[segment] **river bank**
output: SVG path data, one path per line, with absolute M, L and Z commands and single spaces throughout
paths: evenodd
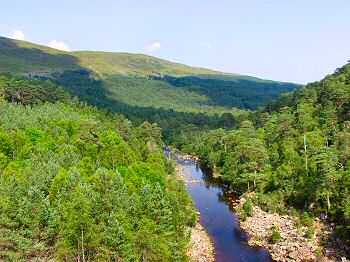
M 181 155 L 181 152 L 170 148 L 163 150 L 167 157 L 173 160 L 176 166 L 177 179 L 181 180 L 185 183 L 187 192 L 189 193 L 194 203 L 196 208 L 200 213 L 198 224 L 194 228 L 188 229 L 192 231 L 192 238 L 188 253 L 189 257 L 192 261 L 199 261 L 232 262 L 236 261 L 255 262 L 270 262 L 272 261 L 267 249 L 263 248 L 251 247 L 247 244 L 246 236 L 244 232 L 239 226 L 238 217 L 229 204 L 229 196 L 225 193 L 226 189 L 218 179 L 213 178 L 210 171 L 200 166 L 199 160 L 190 156 Z M 197 228 L 200 223 L 201 227 Z
M 193 228 L 189 228 L 191 236 L 190 238 L 189 249 L 187 255 L 191 262 L 211 262 L 215 261 L 214 254 L 214 248 L 211 240 L 208 234 L 199 222 L 197 221 L 195 226 Z M 188 170 L 178 165 L 177 164 L 176 169 L 177 179 L 182 180 L 185 184 L 192 183 L 201 183 L 197 180 L 190 180 Z M 201 214 L 198 212 L 198 217 Z
M 325 241 L 326 237 L 332 234 L 331 229 L 318 220 L 314 221 L 313 229 L 310 232 L 310 227 L 300 225 L 300 217 L 289 215 L 280 215 L 276 213 L 266 213 L 257 206 L 253 206 L 251 216 L 245 217 L 241 215 L 240 224 L 241 228 L 248 234 L 249 238 L 248 244 L 252 246 L 260 246 L 268 249 L 273 259 L 277 261 L 322 261 L 326 262 L 337 261 L 348 261 L 345 257 L 345 252 L 331 245 Z M 233 204 L 236 210 L 242 210 L 246 199 L 242 197 Z M 271 241 L 273 232 L 278 232 L 276 237 L 275 241 Z
M 272 258 L 277 261 L 347 261 L 344 249 L 338 243 L 337 239 L 333 234 L 335 231 L 335 225 L 329 225 L 316 219 L 300 217 L 300 213 L 289 212 L 289 215 L 282 215 L 275 213 L 266 213 L 257 206 L 253 206 L 251 216 L 238 216 L 234 214 L 232 218 L 235 228 L 241 228 L 247 235 L 247 242 L 252 248 L 259 247 L 266 248 L 270 253 Z M 220 178 L 216 178 L 212 172 L 203 172 L 205 169 L 198 167 L 198 159 L 187 155 L 183 156 L 175 149 L 171 149 L 174 159 L 180 159 L 184 164 L 178 166 L 178 173 L 182 174 L 179 179 L 183 180 L 193 191 L 197 187 L 204 187 L 208 189 L 212 187 L 220 189 L 217 193 L 217 197 L 223 201 L 239 215 L 240 214 L 246 199 L 237 195 L 230 191 L 222 190 L 222 186 L 220 182 Z M 278 231 L 278 239 L 272 243 L 270 239 L 273 231 Z M 206 215 L 208 209 L 215 208 L 208 206 L 202 205 L 202 214 Z M 204 202 L 203 198 L 208 192 L 202 192 L 197 201 Z M 210 218 L 210 226 L 213 222 L 221 212 L 214 212 L 216 216 Z M 189 169 L 182 166 L 186 165 L 191 165 L 194 161 L 196 168 Z M 250 193 L 246 195 L 250 198 L 254 198 L 254 193 Z M 207 223 L 207 228 L 212 237 L 212 232 Z M 226 235 L 224 239 L 228 239 L 231 235 Z M 196 193 L 192 192 L 192 195 L 196 198 Z M 231 248 L 236 248 L 237 244 L 231 246 Z M 230 241 L 237 241 L 234 237 Z M 218 235 L 221 239 L 224 236 Z M 232 261 L 227 259 L 222 261 Z M 258 261 L 257 259 L 253 260 L 250 261 Z M 217 232 L 215 228 L 213 232 Z M 244 247 L 240 244 L 240 248 Z
M 191 228 L 191 233 L 190 248 L 188 252 L 187 251 L 187 256 L 189 257 L 191 262 L 211 262 L 215 261 L 214 256 L 214 250 L 211 239 L 210 238 L 208 234 L 205 230 L 200 224 L 201 223 L 197 222 L 194 228 Z

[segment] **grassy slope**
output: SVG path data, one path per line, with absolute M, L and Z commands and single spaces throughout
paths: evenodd
M 8 71 L 16 73 L 21 73 L 39 71 L 53 71 L 67 69 L 73 69 L 86 68 L 101 74 L 126 74 L 142 76 L 146 76 L 155 74 L 179 76 L 198 74 L 219 74 L 219 72 L 207 69 L 198 68 L 171 62 L 150 56 L 141 54 L 102 52 L 86 51 L 70 52 L 66 52 L 39 45 L 32 43 L 0 37 L 0 72 Z
M 0 37 L 0 71 L 5 72 L 20 73 L 38 71 L 48 71 L 70 69 L 78 69 L 80 65 L 77 65 L 77 58 L 76 58 L 68 53 L 23 41 L 19 41 L 6 38 Z
M 221 72 L 208 69 L 188 66 L 183 64 L 177 63 L 142 54 L 137 54 L 113 52 L 82 51 L 68 52 L 58 50 L 29 42 L 0 37 L 0 72 L 8 71 L 16 73 L 21 73 L 37 71 L 47 71 L 86 68 L 101 74 L 126 74 L 142 76 L 157 75 L 183 76 L 192 75 L 200 76 L 204 78 L 217 79 L 229 81 L 238 80 L 249 80 L 255 82 L 274 82 L 276 81 L 264 80 L 254 77 Z
M 165 75 L 182 76 L 196 74 L 213 74 L 220 73 L 211 70 L 193 67 L 177 63 L 170 62 L 162 59 L 142 54 L 119 53 L 111 52 L 77 51 L 79 52 L 72 52 L 72 54 L 79 58 L 81 65 L 96 72 L 106 74 L 120 74 L 124 75 L 128 74 L 141 76 L 158 75 Z
M 84 51 L 66 52 L 27 42 L 0 37 L 0 72 L 9 72 L 17 74 L 47 76 L 54 72 L 59 72 L 67 70 L 87 69 L 94 72 L 103 82 L 103 87 L 107 87 L 104 94 L 112 100 L 122 102 L 132 106 L 137 106 L 173 109 L 177 111 L 196 111 L 216 113 L 224 112 L 228 107 L 251 108 L 262 105 L 282 92 L 290 91 L 292 85 L 246 76 L 224 73 L 207 69 L 199 68 L 171 62 L 154 57 L 142 54 Z M 145 78 L 151 75 L 157 76 L 188 77 L 195 76 L 205 81 L 196 81 L 190 87 L 182 88 L 175 88 L 169 84 L 162 81 L 152 81 Z M 272 97 L 266 90 L 275 84 L 284 86 L 275 92 Z M 203 85 L 202 89 L 195 88 L 199 82 Z M 221 102 L 222 97 L 226 97 L 226 103 Z M 138 79 L 142 77 L 142 82 Z M 66 87 L 69 88 L 69 82 Z M 255 101 L 263 101 L 258 103 Z M 121 77 L 128 76 L 128 78 Z

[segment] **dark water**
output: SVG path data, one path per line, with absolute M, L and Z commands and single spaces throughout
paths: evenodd
M 235 196 L 225 192 L 225 188 L 218 180 L 213 178 L 209 173 L 202 169 L 193 161 L 183 160 L 177 159 L 179 165 L 187 169 L 188 174 L 187 177 L 191 180 L 199 180 L 195 183 L 188 183 L 187 188 L 188 191 L 194 201 L 197 208 L 200 213 L 200 223 L 206 230 L 210 236 L 213 242 L 215 250 L 217 262 L 246 262 L 272 261 L 272 260 L 267 250 L 262 248 L 253 248 L 247 245 L 247 238 L 245 234 L 239 226 L 238 218 L 234 211 L 228 204 Z

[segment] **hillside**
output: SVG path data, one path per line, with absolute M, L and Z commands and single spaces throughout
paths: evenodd
M 186 136 L 179 138 L 180 133 L 186 130 L 205 130 L 222 127 L 229 128 L 236 126 L 240 119 L 248 114 L 247 109 L 255 109 L 261 106 L 265 106 L 271 99 L 276 99 L 281 93 L 300 88 L 300 85 L 272 81 L 246 76 L 222 73 L 206 69 L 192 67 L 167 61 L 146 55 L 134 54 L 83 51 L 75 52 L 65 52 L 32 43 L 0 37 L 0 72 L 6 72 L 31 78 L 36 77 L 44 80 L 49 79 L 60 86 L 72 96 L 100 108 L 104 108 L 110 112 L 123 114 L 136 124 L 140 124 L 144 121 L 156 122 L 162 129 L 165 141 L 170 144 L 181 141 L 179 145 L 188 143 Z
M 162 151 L 161 129 L 156 125 L 145 122 L 134 128 L 130 121 L 119 115 L 109 115 L 98 109 L 78 103 L 60 88 L 49 81 L 32 80 L 0 74 L 0 261 L 187 261 L 186 253 L 189 247 L 189 230 L 196 220 L 193 204 L 182 183 L 175 179 L 175 170 L 173 164 L 167 160 Z
M 0 225 L 1 247 L 0 258 L 5 260 L 52 259 L 80 259 L 82 253 L 92 260 L 117 260 L 124 257 L 130 260 L 140 260 L 141 254 L 151 261 L 184 261 L 188 240 L 186 228 L 193 225 L 195 217 L 192 204 L 182 185 L 172 178 L 173 168 L 160 151 L 163 145 L 160 128 L 155 124 L 143 123 L 136 128 L 122 116 L 87 106 L 72 98 L 60 87 L 49 80 L 15 77 L 8 74 L 0 74 L 0 94 L 6 101 L 0 101 Z M 279 99 L 270 103 L 266 108 L 247 115 L 238 115 L 233 118 L 231 114 L 209 116 L 202 113 L 181 113 L 170 110 L 133 107 L 109 101 L 116 111 L 124 111 L 140 120 L 151 117 L 165 127 L 163 131 L 167 140 L 190 153 L 200 156 L 202 163 L 220 175 L 230 189 L 243 194 L 242 207 L 239 211 L 242 220 L 253 215 L 254 204 L 271 213 L 290 214 L 300 219 L 295 225 L 304 242 L 320 239 L 324 242 L 311 255 L 316 256 L 336 248 L 335 243 L 342 239 L 345 248 L 349 246 L 349 202 L 350 171 L 349 117 L 350 105 L 349 92 L 350 66 L 349 63 L 319 82 L 312 83 L 301 89 L 284 95 Z M 71 84 L 82 80 L 95 91 L 101 89 L 98 85 L 102 80 L 91 79 L 85 70 L 69 74 Z M 286 243 L 284 228 L 274 228 L 271 235 L 258 236 L 259 241 L 271 241 L 272 234 L 276 236 L 273 247 L 278 248 Z M 321 217 L 330 235 L 322 234 L 321 223 L 316 217 Z M 272 228 L 262 228 L 269 233 Z M 86 99 L 96 96 L 92 93 Z M 210 130 L 219 127 L 227 129 Z M 343 254 L 344 249 L 335 254 Z M 115 198 L 123 201 L 113 202 Z
M 312 83 L 299 90 L 284 94 L 277 100 L 269 103 L 266 109 L 254 112 L 246 119 L 240 123 L 240 127 L 231 131 L 220 129 L 194 134 L 185 141 L 192 141 L 184 147 L 188 153 L 196 155 L 228 184 L 231 189 L 244 195 L 247 200 L 241 211 L 242 219 L 253 215 L 251 206 L 258 205 L 265 211 L 272 213 L 289 214 L 300 217 L 299 228 L 305 225 L 308 229 L 302 237 L 312 239 L 321 238 L 324 242 L 318 255 L 322 254 L 322 248 L 332 250 L 339 244 L 340 255 L 350 251 L 350 196 L 349 192 L 350 184 L 350 99 L 349 95 L 350 85 L 350 64 L 346 64 L 320 81 Z M 327 235 L 320 233 L 316 236 L 319 220 L 315 218 L 319 218 L 332 233 Z M 275 241 L 283 244 L 284 239 L 280 237 L 287 232 L 281 232 L 281 236 Z
M 139 54 L 87 51 L 69 52 L 62 51 L 29 42 L 0 37 L 0 71 L 5 72 L 19 73 L 38 72 L 52 72 L 64 70 L 73 70 L 85 68 L 99 74 L 110 74 L 133 75 L 143 76 L 156 75 L 165 75 L 180 76 L 198 74 L 216 74 L 220 73 L 212 70 L 192 67 L 177 63 L 174 63 L 147 55 Z
M 107 96 L 111 99 L 132 106 L 172 109 L 183 112 L 194 111 L 221 113 L 232 107 L 244 109 L 254 109 L 265 104 L 272 99 L 276 99 L 280 93 L 294 90 L 302 86 L 295 84 L 264 80 L 258 78 L 220 72 L 207 69 L 192 67 L 141 54 L 84 51 L 72 52 L 66 52 L 27 42 L 0 37 L 0 72 L 9 72 L 26 76 L 53 77 L 59 78 L 61 73 L 66 72 L 64 79 L 58 79 L 58 83 L 66 85 L 67 90 L 73 95 L 81 95 L 81 91 L 74 93 L 75 89 L 71 90 L 72 84 L 66 81 L 71 77 L 67 74 L 74 74 L 74 78 L 82 70 L 89 73 L 90 78 L 101 80 Z

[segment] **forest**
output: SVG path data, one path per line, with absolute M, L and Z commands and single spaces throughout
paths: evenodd
M 163 140 L 168 144 L 174 144 L 178 142 L 182 144 L 188 143 L 181 138 L 183 132 L 188 129 L 195 131 L 205 131 L 222 127 L 231 128 L 248 115 L 248 111 L 235 108 L 227 108 L 200 104 L 196 99 L 192 99 L 193 94 L 188 91 L 178 92 L 174 93 L 173 88 L 161 81 L 150 80 L 138 77 L 110 76 L 102 80 L 94 78 L 88 70 L 76 70 L 74 71 L 66 71 L 51 80 L 55 83 L 60 86 L 70 95 L 106 111 L 107 112 L 120 112 L 135 124 L 140 124 L 146 120 L 152 123 L 156 123 L 162 128 Z M 207 101 L 205 96 L 200 96 L 203 101 Z M 46 77 L 41 77 L 42 80 L 50 80 Z
M 193 76 L 175 77 L 171 76 L 153 77 L 153 79 L 162 80 L 177 88 L 199 93 L 208 97 L 209 99 L 208 104 L 212 106 L 223 106 L 229 108 L 233 107 L 253 110 L 264 106 L 272 100 L 277 98 L 282 93 L 299 89 L 302 85 L 270 81 L 264 81 L 250 77 L 243 76 L 203 75 L 201 76 Z
M 175 164 L 165 157 L 162 150 L 166 144 L 200 158 L 202 164 L 220 178 L 228 189 L 246 197 L 249 204 L 258 205 L 266 211 L 284 214 L 297 213 L 301 218 L 311 221 L 317 218 L 336 225 L 336 235 L 350 247 L 350 64 L 345 65 L 323 79 L 305 86 L 263 80 L 232 76 L 167 74 L 171 70 L 158 61 L 163 74 L 147 74 L 155 66 L 135 58 L 138 64 L 132 69 L 147 75 L 127 74 L 100 74 L 75 65 L 65 70 L 41 75 L 0 73 L 0 259 L 11 261 L 46 260 L 73 261 L 186 261 L 191 228 L 197 221 L 195 208 L 182 182 L 175 179 Z M 53 64 L 61 60 L 74 63 L 64 57 L 68 54 L 49 54 Z M 312 239 L 314 224 L 309 223 L 308 237 Z M 114 53 L 114 59 L 121 63 L 123 55 Z M 34 50 L 36 59 L 42 59 L 41 50 Z M 240 213 L 243 218 L 250 215 L 247 208 Z M 89 60 L 89 54 L 75 54 Z M 24 47 L 19 53 L 30 54 Z M 188 68 L 176 65 L 180 71 Z
M 145 122 L 136 127 L 132 126 L 131 122 L 119 114 L 107 114 L 72 98 L 59 87 L 49 81 L 31 80 L 5 75 L 0 75 L 0 174 L 0 259 L 6 261 L 58 260 L 67 261 L 187 261 L 186 251 L 189 238 L 189 229 L 196 220 L 193 204 L 182 183 L 174 179 L 174 165 L 165 158 L 162 150 L 161 129 L 155 124 Z
M 271 101 L 265 108 L 251 113 L 248 118 L 239 123 L 239 128 L 226 130 L 221 128 L 188 136 L 187 141 L 193 142 L 182 147 L 187 153 L 198 155 L 204 164 L 208 166 L 226 182 L 230 189 L 240 194 L 251 192 L 256 196 L 250 200 L 265 210 L 285 214 L 291 209 L 303 216 L 316 217 L 336 224 L 337 233 L 344 241 L 346 246 L 350 246 L 350 113 L 350 99 L 349 95 L 350 79 L 350 63 L 338 69 L 333 74 L 326 77 L 321 81 L 309 84 L 304 88 L 283 95 L 275 101 Z M 310 226 L 310 236 L 314 229 Z

